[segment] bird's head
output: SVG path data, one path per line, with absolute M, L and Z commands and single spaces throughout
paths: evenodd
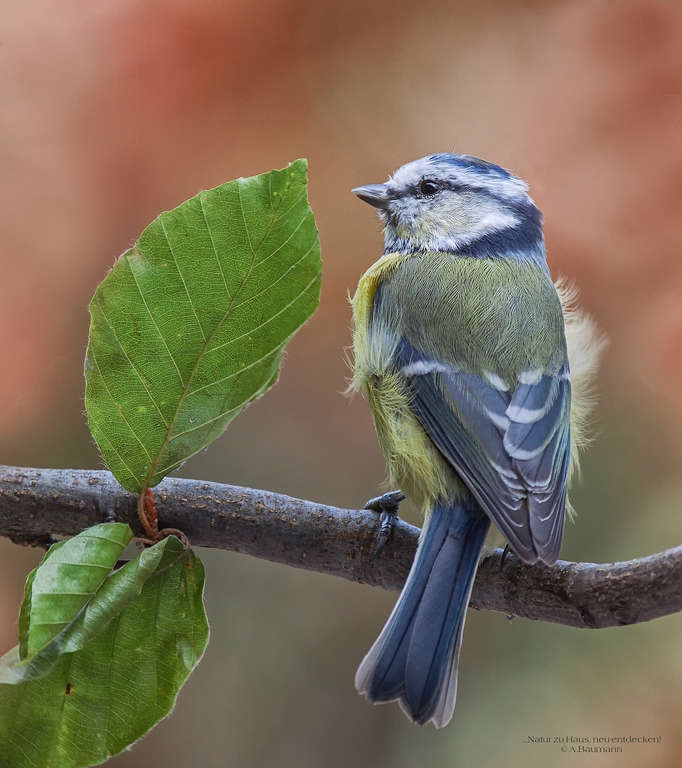
M 413 253 L 427 251 L 445 251 L 459 254 L 492 258 L 510 257 L 528 259 L 544 265 L 545 261 L 541 214 L 528 194 L 528 184 L 501 167 L 472 156 L 440 153 L 411 162 L 398 169 L 386 183 L 358 187 L 352 190 L 358 197 L 376 208 L 385 224 L 385 252 Z

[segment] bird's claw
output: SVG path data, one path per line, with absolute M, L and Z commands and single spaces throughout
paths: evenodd
M 366 503 L 364 509 L 373 511 L 380 514 L 380 524 L 377 536 L 377 542 L 372 559 L 376 558 L 383 550 L 389 540 L 395 522 L 398 516 L 399 505 L 405 498 L 404 494 L 400 491 L 392 491 L 370 500 Z
M 401 502 L 405 500 L 405 496 L 400 490 L 392 491 L 371 499 L 365 504 L 364 509 L 382 513 L 388 511 L 397 514 Z
M 506 544 L 502 553 L 500 560 L 500 574 L 502 571 L 507 558 L 510 553 L 510 548 L 509 544 Z

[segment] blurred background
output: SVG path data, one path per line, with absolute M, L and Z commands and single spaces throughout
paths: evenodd
M 310 162 L 310 198 L 320 230 L 325 275 L 320 309 L 289 346 L 279 386 L 237 418 L 218 442 L 183 466 L 182 475 L 262 488 L 354 509 L 381 490 L 385 472 L 366 402 L 342 397 L 348 375 L 343 349 L 350 344 L 348 293 L 381 250 L 380 222 L 349 190 L 359 184 L 383 181 L 397 166 L 428 153 L 456 150 L 495 161 L 526 179 L 545 218 L 550 267 L 580 285 L 582 303 L 612 340 L 601 368 L 593 444 L 583 460 L 582 481 L 572 495 L 578 518 L 567 528 L 563 558 L 607 562 L 641 556 L 681 544 L 682 523 L 682 7 L 676 2 L 645 0 L 344 0 L 109 0 L 102 2 L 5 0 L 0 6 L 0 340 L 4 370 L 0 382 L 0 462 L 14 465 L 91 468 L 102 466 L 83 417 L 82 363 L 87 339 L 89 298 L 109 267 L 159 212 L 226 180 L 279 168 L 304 155 Z M 461 766 L 678 766 L 682 737 L 682 615 L 645 625 L 593 632 L 470 611 L 465 634 L 457 709 L 452 723 L 443 731 L 412 726 L 394 705 L 371 707 L 353 690 L 354 671 L 391 610 L 396 594 L 227 553 L 204 550 L 211 642 L 205 658 L 181 693 L 175 712 L 131 751 L 111 761 L 115 768 L 184 766 L 258 768 Z M 23 579 L 41 554 L 0 540 L 0 652 L 14 646 Z M 615 755 L 562 755 L 556 746 L 524 744 L 528 736 L 661 736 L 658 745 L 632 745 Z

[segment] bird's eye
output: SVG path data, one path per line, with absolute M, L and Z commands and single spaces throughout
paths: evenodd
M 419 185 L 419 191 L 421 195 L 426 196 L 431 196 L 435 194 L 440 191 L 441 187 L 437 182 L 430 179 L 423 179 Z

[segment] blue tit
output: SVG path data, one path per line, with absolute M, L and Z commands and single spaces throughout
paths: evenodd
M 503 168 L 472 156 L 441 153 L 403 165 L 386 183 L 358 187 L 352 192 L 377 209 L 384 224 L 385 248 L 382 257 L 363 275 L 352 302 L 354 317 L 354 387 L 365 392 L 392 482 L 423 509 L 425 521 L 414 563 L 391 617 L 358 669 L 355 687 L 374 704 L 397 700 L 412 722 L 442 727 L 450 721 L 455 705 L 458 660 L 466 612 L 476 571 L 492 521 L 505 537 L 511 551 L 526 563 L 556 563 L 568 507 L 567 485 L 577 466 L 577 450 L 585 441 L 585 421 L 590 409 L 589 386 L 602 343 L 590 319 L 573 308 L 571 291 L 552 282 L 546 260 L 541 214 L 530 197 L 526 183 Z

